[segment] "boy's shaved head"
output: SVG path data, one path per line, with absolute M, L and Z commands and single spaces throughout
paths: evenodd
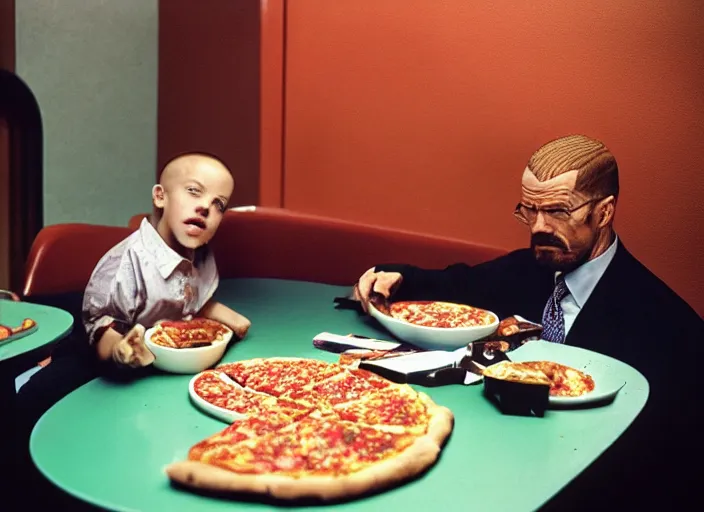
M 230 172 L 224 164 L 214 157 L 208 155 L 197 153 L 190 153 L 184 155 L 178 156 L 167 163 L 160 176 L 159 184 L 167 188 L 175 182 L 195 172 L 202 167 L 206 167 L 226 173 L 235 185 Z
M 156 185 L 152 188 L 153 210 L 152 223 L 167 244 L 179 253 L 190 259 L 195 249 L 206 244 L 215 233 L 227 209 L 234 187 L 234 180 L 228 168 L 219 160 L 213 156 L 197 153 L 191 153 L 176 157 L 165 166 Z

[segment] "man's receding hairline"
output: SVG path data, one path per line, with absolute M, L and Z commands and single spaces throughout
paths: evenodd
M 578 176 L 579 171 L 575 169 L 569 169 L 565 171 L 559 172 L 561 173 L 555 175 L 548 178 L 541 179 L 528 164 L 523 172 L 522 177 L 524 176 L 526 171 L 530 173 L 531 176 L 535 178 L 536 181 L 540 183 L 544 183 L 551 180 L 555 180 L 560 178 L 566 174 L 571 173 L 569 172 L 576 173 Z

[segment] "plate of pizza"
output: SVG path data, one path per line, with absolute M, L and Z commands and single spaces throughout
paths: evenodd
M 203 318 L 195 318 L 190 320 L 172 321 L 165 320 L 157 323 L 145 332 L 145 342 L 148 348 L 155 356 L 154 366 L 165 371 L 177 373 L 197 373 L 217 363 L 222 357 L 233 334 L 232 330 L 220 322 Z
M 424 349 L 431 350 L 454 350 L 492 334 L 498 328 L 499 322 L 498 316 L 490 311 L 467 305 L 440 301 L 399 301 L 384 305 L 372 302 L 369 307 L 370 315 L 380 322 L 395 337 Z
M 20 324 L 14 327 L 0 324 L 0 345 L 22 338 L 35 332 L 38 328 L 36 321 L 26 317 Z
M 189 384 L 190 397 L 196 408 L 231 424 L 190 447 L 184 460 L 169 464 L 165 470 L 170 480 L 188 489 L 265 495 L 282 500 L 309 498 L 324 500 L 349 499 L 401 484 L 428 469 L 435 463 L 453 427 L 454 417 L 450 410 L 433 402 L 426 394 L 392 382 L 370 372 L 312 359 L 286 358 L 262 358 L 224 364 L 196 375 Z
M 610 401 L 627 383 L 611 363 L 612 358 L 581 348 L 539 340 L 530 341 L 508 354 L 511 361 L 503 361 L 488 367 L 483 376 L 501 380 L 529 384 L 549 386 L 549 405 L 577 405 Z

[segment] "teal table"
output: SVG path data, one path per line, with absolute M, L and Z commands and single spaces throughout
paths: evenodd
M 30 318 L 37 322 L 37 330 L 26 336 L 0 345 L 0 363 L 28 355 L 45 346 L 62 338 L 71 330 L 73 323 L 73 317 L 67 312 L 57 308 L 25 302 L 19 302 L 8 300 L 0 300 L 0 324 L 12 327 L 19 325 L 26 318 Z
M 419 479 L 377 495 L 327 507 L 297 507 L 293 508 L 372 511 L 535 510 L 557 493 L 613 443 L 638 414 L 647 400 L 648 384 L 641 374 L 624 364 L 628 382 L 611 405 L 601 408 L 547 411 L 545 418 L 504 416 L 482 394 L 481 386 L 423 388 L 436 402 L 449 407 L 455 413 L 455 429 L 435 467 Z M 257 501 L 237 502 L 198 495 L 172 487 L 162 470 L 168 463 L 185 458 L 191 445 L 224 428 L 224 424 L 198 411 L 189 401 L 187 387 L 190 376 L 155 373 L 125 385 L 97 378 L 61 400 L 40 419 L 32 434 L 30 445 L 33 460 L 42 473 L 57 486 L 80 499 L 116 511 L 191 511 L 273 510 L 277 507 Z M 251 318 L 254 326 L 245 340 L 228 348 L 223 361 L 275 356 L 296 356 L 336 361 L 338 355 L 314 349 L 311 338 L 321 332 L 387 337 L 370 319 L 361 319 L 355 312 L 334 310 L 332 299 L 348 291 L 341 287 L 290 281 L 243 279 L 222 282 L 217 298 Z
M 15 387 L 14 381 L 18 374 L 39 362 L 40 352 L 49 345 L 65 336 L 71 329 L 73 324 L 73 317 L 67 312 L 57 308 L 25 302 L 21 302 L 0 299 L 0 324 L 12 327 L 19 325 L 26 318 L 32 318 L 37 324 L 37 330 L 23 337 L 0 344 L 0 399 L 3 404 L 14 403 Z
M 54 342 L 59 340 L 71 330 L 74 318 L 67 312 L 57 308 L 25 302 L 0 299 L 0 324 L 12 327 L 18 326 L 26 318 L 32 318 L 37 324 L 36 330 L 23 337 L 0 344 L 0 403 L 3 409 L 0 422 L 0 453 L 17 455 L 19 450 L 26 450 L 26 445 L 20 446 L 16 440 L 14 419 L 17 418 L 15 380 L 18 375 L 37 363 L 49 353 L 44 351 Z M 12 473 L 9 481 L 11 486 L 16 475 Z

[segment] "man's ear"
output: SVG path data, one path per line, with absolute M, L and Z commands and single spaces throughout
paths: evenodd
M 613 221 L 615 213 L 615 197 L 612 195 L 602 199 L 599 203 L 598 207 L 597 228 L 603 228 L 611 224 Z
M 158 208 L 164 208 L 165 198 L 164 189 L 162 185 L 156 183 L 152 189 L 152 197 L 154 205 Z

